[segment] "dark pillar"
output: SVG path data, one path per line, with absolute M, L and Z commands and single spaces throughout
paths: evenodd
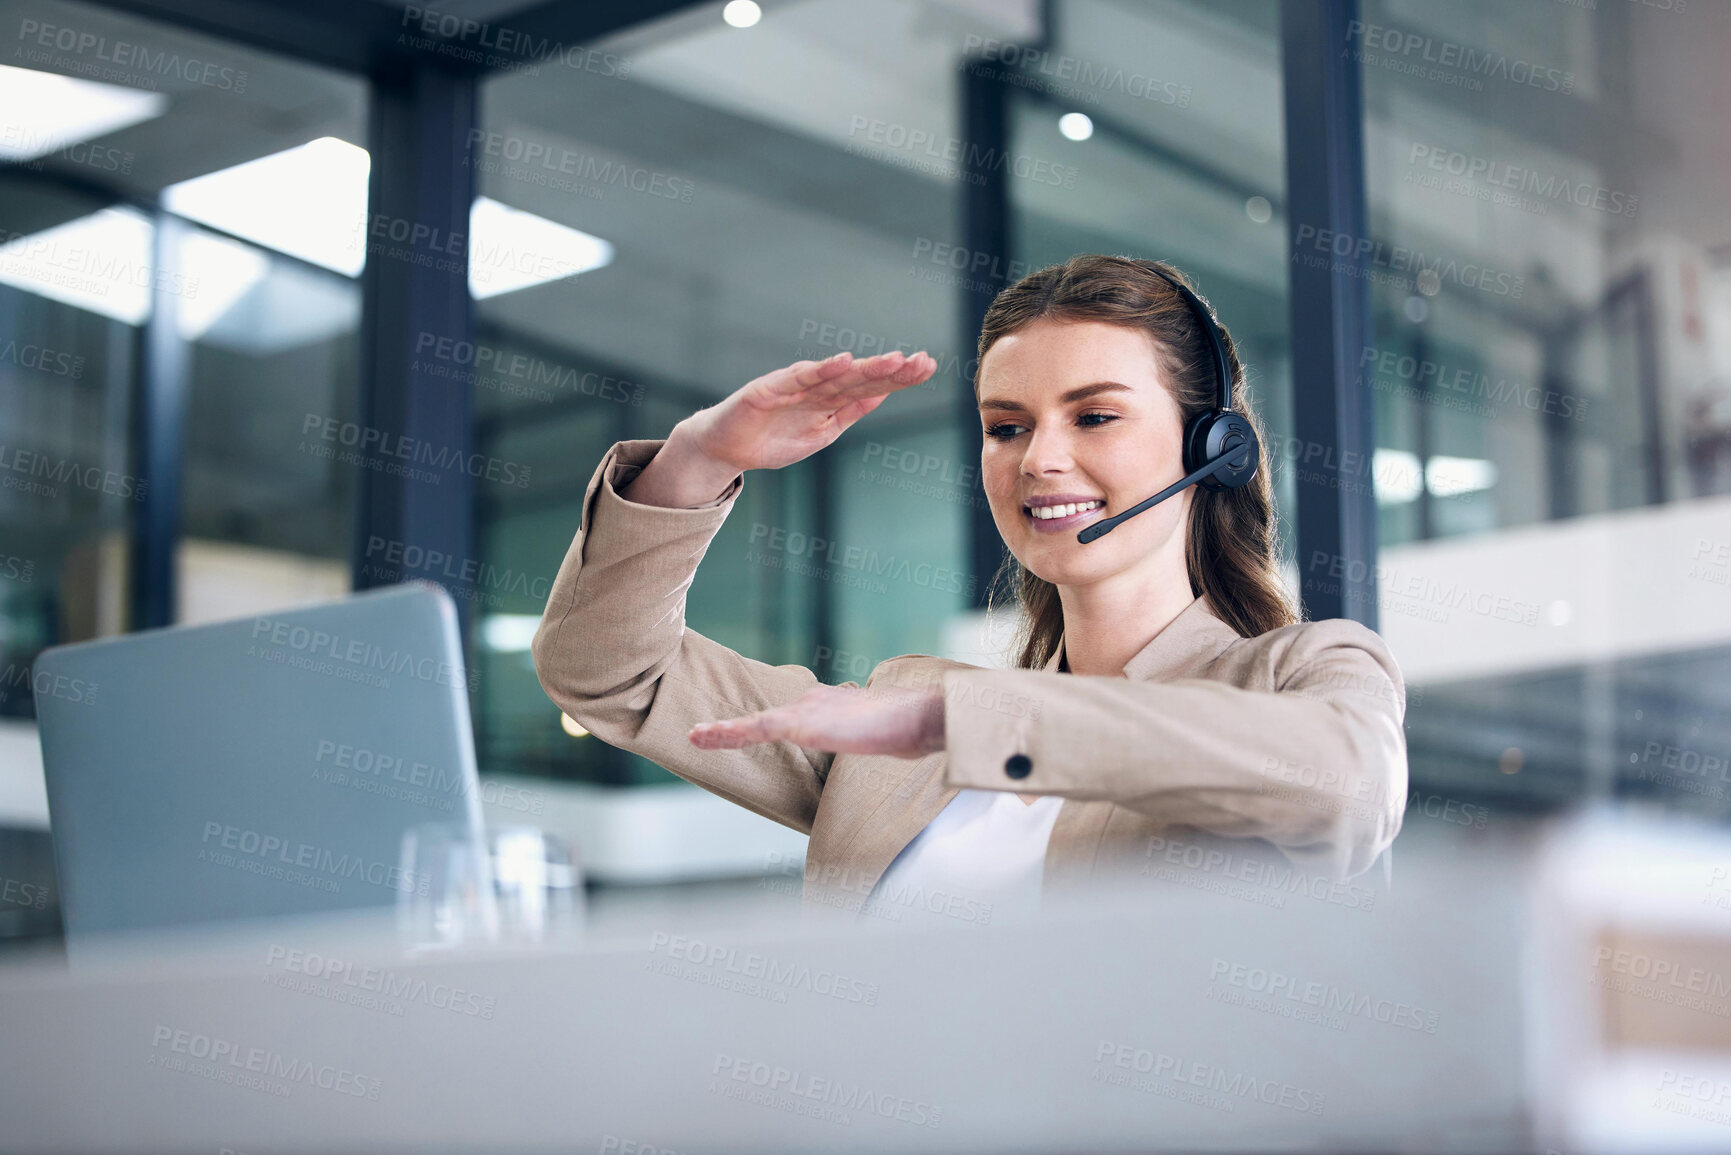
M 969 262 L 983 271 L 976 276 L 970 267 L 971 282 L 964 291 L 963 324 L 960 339 L 964 369 L 972 365 L 983 319 L 994 296 L 1008 284 L 1012 245 L 1008 166 L 989 163 L 1010 150 L 1009 91 L 989 67 L 961 69 L 964 154 L 963 207 L 964 245 L 971 254 L 987 254 L 992 259 Z M 975 576 L 974 608 L 987 606 L 989 583 L 1005 555 L 1004 542 L 992 518 L 980 477 L 975 480 L 968 505 L 969 573 Z M 961 461 L 979 462 L 984 440 L 971 381 L 963 380 L 958 395 Z
M 177 594 L 175 555 L 179 539 L 186 422 L 190 381 L 191 346 L 179 334 L 179 295 L 169 290 L 181 283 L 180 249 L 188 227 L 177 218 L 158 212 L 154 218 L 152 310 L 141 335 L 142 352 L 133 420 L 134 472 L 144 486 L 144 495 L 134 510 L 129 631 L 174 625 Z
M 477 116 L 475 79 L 418 63 L 393 68 L 374 77 L 369 136 L 371 167 L 363 280 L 362 367 L 359 425 L 377 448 L 359 470 L 354 583 L 356 590 L 421 578 L 446 586 L 457 601 L 467 648 L 475 573 L 480 565 L 474 537 L 474 494 L 486 464 L 475 459 L 471 421 L 472 387 L 464 380 L 430 375 L 430 366 L 443 363 L 417 355 L 417 347 L 434 340 L 471 341 L 472 313 L 467 284 L 469 217 L 474 194 L 474 170 L 466 161 L 468 134 Z
M 1356 0 L 1290 0 L 1281 6 L 1290 256 L 1290 310 L 1293 351 L 1294 433 L 1306 451 L 1304 471 L 1296 478 L 1298 557 L 1305 608 L 1312 619 L 1346 617 L 1376 628 L 1376 507 L 1369 464 L 1374 447 L 1373 406 L 1368 378 L 1361 382 L 1356 364 L 1370 337 L 1369 287 L 1353 254 L 1368 236 L 1362 148 L 1362 109 Z M 1318 235 L 1352 238 L 1347 257 L 1316 249 Z

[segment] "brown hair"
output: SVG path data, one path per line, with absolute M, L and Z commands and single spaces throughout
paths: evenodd
M 1181 295 L 1155 269 L 1191 284 L 1177 269 L 1162 262 L 1090 253 L 1035 271 L 998 293 L 984 316 L 978 344 L 974 390 L 979 398 L 979 369 L 989 348 L 999 339 L 1039 319 L 1101 322 L 1145 331 L 1154 338 L 1161 375 L 1180 412 L 1181 424 L 1215 407 L 1218 397 L 1207 339 L 1199 321 Z M 1251 637 L 1300 620 L 1278 575 L 1277 528 L 1263 426 L 1247 404 L 1242 369 L 1231 336 L 1219 327 L 1231 378 L 1231 407 L 1253 424 L 1260 444 L 1257 473 L 1249 485 L 1221 492 L 1195 488 L 1187 523 L 1186 562 L 1192 595 L 1205 595 L 1214 612 L 1243 637 Z M 1007 556 L 991 587 L 1011 586 L 1027 617 L 1017 636 L 1017 668 L 1041 669 L 1056 651 L 1064 620 L 1056 586 L 1024 569 L 1013 556 Z

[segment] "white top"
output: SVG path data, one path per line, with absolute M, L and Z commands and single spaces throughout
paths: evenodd
M 1030 913 L 1039 906 L 1046 850 L 1063 798 L 1052 794 L 1026 804 L 1015 792 L 964 789 L 904 848 L 878 881 L 863 912 L 869 917 L 904 923 L 996 924 L 1006 916 Z

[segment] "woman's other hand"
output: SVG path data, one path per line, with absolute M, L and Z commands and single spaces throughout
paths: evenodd
M 702 409 L 678 424 L 692 448 L 736 473 L 747 470 L 780 468 L 798 462 L 833 443 L 849 427 L 878 406 L 892 392 L 926 382 L 938 365 L 924 350 L 910 355 L 894 351 L 857 361 L 846 351 L 821 362 L 801 361 L 758 377 L 715 405 Z
M 816 686 L 790 704 L 729 720 L 698 724 L 688 735 L 692 744 L 704 749 L 730 749 L 783 739 L 807 748 L 845 753 L 878 754 L 914 759 L 945 749 L 942 689 L 876 691 L 850 686 Z

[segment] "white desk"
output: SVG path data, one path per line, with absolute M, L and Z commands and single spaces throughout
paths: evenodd
M 1547 852 L 1525 831 L 1494 826 L 1463 842 L 1416 830 L 1398 846 L 1395 899 L 1357 910 L 1306 895 L 1172 888 L 1104 893 L 1026 924 L 901 931 L 885 924 L 819 929 L 757 915 L 750 931 L 691 936 L 673 926 L 558 951 L 407 961 L 393 954 L 388 926 L 362 923 L 262 927 L 133 961 L 75 968 L 15 962 L 0 969 L 0 1146 L 9 1151 L 243 1152 L 724 1151 L 1532 1150 L 1593 1136 L 1573 1130 L 1577 1035 L 1597 996 L 1574 924 L 1553 918 Z M 367 996 L 366 964 L 383 968 L 400 991 L 379 1008 L 324 997 L 334 990 Z M 317 966 L 298 951 L 343 961 L 351 981 L 295 990 Z M 1618 1149 L 1601 1126 L 1596 1149 Z

